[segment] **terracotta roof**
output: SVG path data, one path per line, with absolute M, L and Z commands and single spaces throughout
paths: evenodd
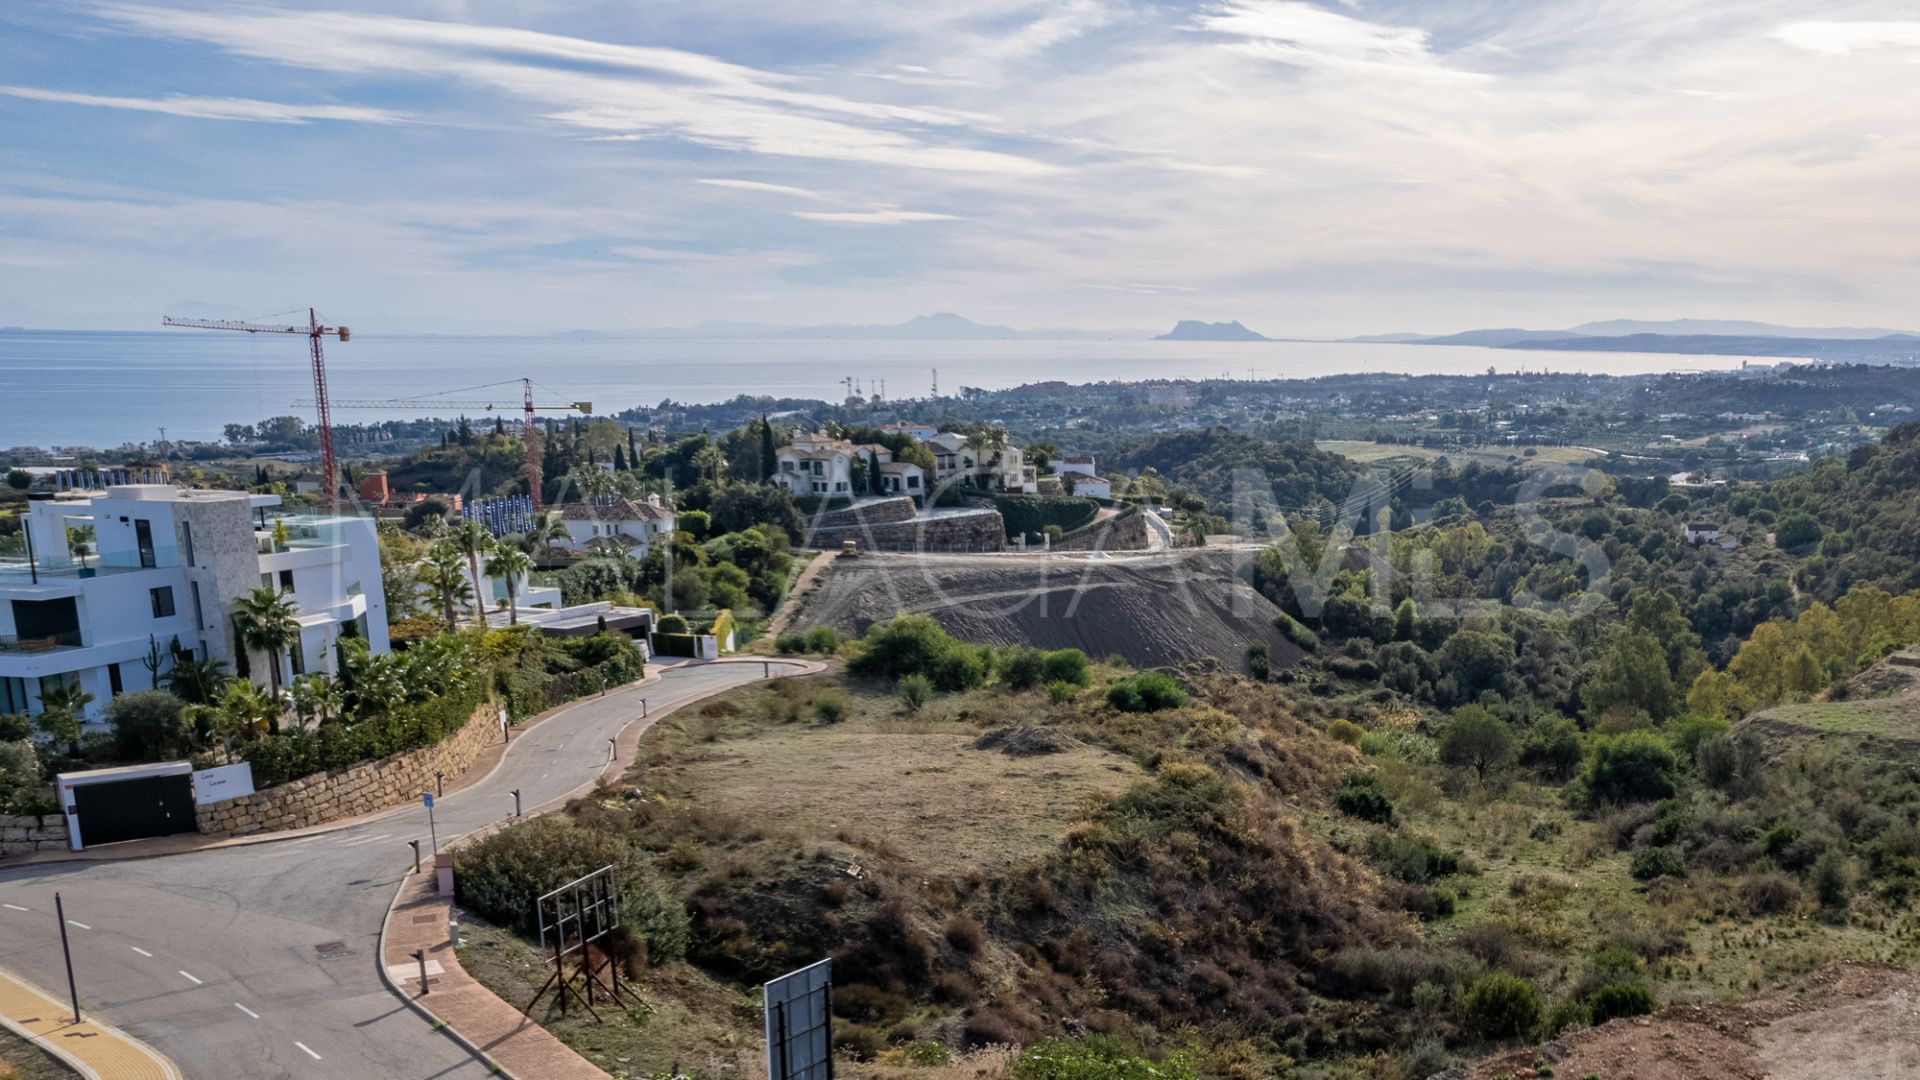
M 666 519 L 672 515 L 664 509 L 639 500 L 627 499 L 617 499 L 605 504 L 573 502 L 565 504 L 560 508 L 563 519 L 571 521 L 657 521 Z

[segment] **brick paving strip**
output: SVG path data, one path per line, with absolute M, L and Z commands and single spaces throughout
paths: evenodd
M 500 1074 L 512 1080 L 610 1080 L 610 1076 L 467 974 L 454 955 L 449 930 L 453 912 L 452 898 L 438 895 L 432 869 L 423 866 L 422 873 L 410 875 L 401 885 L 382 929 L 379 950 L 382 978 L 392 992 Z M 752 683 L 721 687 L 678 701 L 626 726 L 617 738 L 617 758 L 598 775 L 562 797 L 528 810 L 522 820 L 554 811 L 593 788 L 601 777 L 618 778 L 634 759 L 639 740 L 653 724 L 681 708 Z M 512 823 L 504 822 L 468 834 L 445 845 L 448 851 L 480 839 Z M 828 664 L 782 658 L 784 663 L 803 666 L 799 674 L 816 674 L 828 669 Z M 422 950 L 428 963 L 426 996 L 420 995 L 420 962 L 413 954 Z M 712 661 L 712 663 L 761 663 L 760 658 Z
M 182 1080 L 182 1074 L 167 1058 L 130 1036 L 103 1022 L 84 1019 L 75 1025 L 70 1005 L 6 972 L 0 970 L 0 1023 L 66 1063 L 88 1080 Z

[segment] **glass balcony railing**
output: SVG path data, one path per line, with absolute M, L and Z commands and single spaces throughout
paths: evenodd
M 37 576 L 41 578 L 83 578 L 179 565 L 178 550 L 170 546 L 158 546 L 145 550 L 118 550 L 101 554 L 74 555 L 63 559 L 41 558 L 31 562 L 25 556 L 15 555 L 0 557 L 0 578 L 10 581 Z

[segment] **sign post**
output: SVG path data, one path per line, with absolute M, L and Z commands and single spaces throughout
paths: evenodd
M 431 850 L 436 853 L 438 852 L 437 837 L 433 811 L 434 805 L 434 795 L 430 792 L 422 792 L 422 799 L 429 819 Z
M 763 988 L 764 1018 L 767 1047 L 767 1080 L 833 1080 L 832 1035 L 832 970 L 830 958 L 767 982 Z
M 73 1021 L 76 1025 L 82 1022 L 72 961 L 67 924 L 64 914 L 63 900 L 57 891 L 55 895 L 56 915 L 59 925 L 69 987 L 73 1010 Z

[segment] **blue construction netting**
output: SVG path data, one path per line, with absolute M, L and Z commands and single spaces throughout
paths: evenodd
M 479 522 L 496 538 L 512 534 L 530 532 L 534 525 L 535 515 L 532 500 L 527 496 L 508 496 L 497 498 L 472 500 L 467 503 L 463 515 L 466 520 Z

